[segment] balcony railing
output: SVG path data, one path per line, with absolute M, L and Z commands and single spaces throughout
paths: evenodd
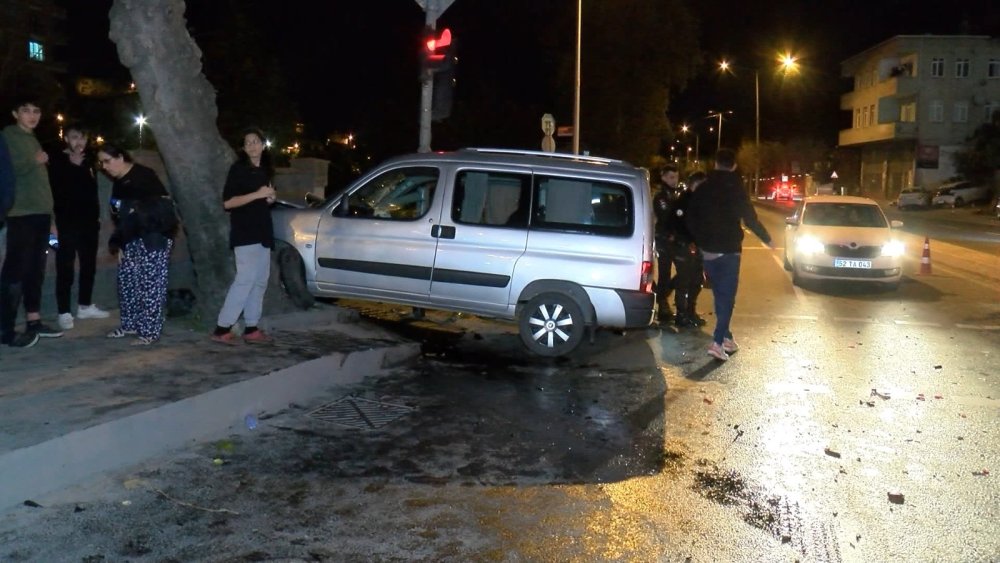
M 913 122 L 897 122 L 876 125 L 868 127 L 841 130 L 839 134 L 839 145 L 844 146 L 876 142 L 904 140 L 915 140 L 917 135 L 917 124 Z

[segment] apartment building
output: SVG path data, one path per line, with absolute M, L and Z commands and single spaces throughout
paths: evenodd
M 840 109 L 852 112 L 851 128 L 839 132 L 839 144 L 842 149 L 855 149 L 860 162 L 858 184 L 862 192 L 871 196 L 892 198 L 904 187 L 914 185 L 932 188 L 956 175 L 953 156 L 978 127 L 989 120 L 994 111 L 1000 111 L 1000 39 L 981 36 L 900 35 L 891 38 L 848 59 L 841 64 L 841 75 L 854 80 L 853 90 L 841 97 Z
M 24 87 L 29 87 L 43 96 L 56 96 L 63 89 L 59 82 L 66 72 L 66 65 L 61 56 L 66 43 L 66 10 L 53 0 L 0 0 L 0 88 L 4 93 Z

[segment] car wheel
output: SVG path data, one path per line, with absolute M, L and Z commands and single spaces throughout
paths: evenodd
M 541 356 L 554 357 L 570 353 L 580 344 L 584 335 L 584 319 L 580 306 L 568 296 L 557 293 L 543 293 L 532 298 L 522 310 L 519 320 L 519 330 L 522 341 L 530 351 Z
M 304 264 L 298 252 L 293 247 L 285 246 L 278 251 L 278 258 L 280 279 L 287 294 L 293 303 L 301 309 L 308 309 L 313 305 L 315 298 L 308 290 L 305 280 L 305 269 Z
M 785 270 L 786 271 L 790 271 L 792 270 L 792 266 L 788 258 L 787 254 L 787 250 L 786 250 L 783 255 L 783 266 Z
M 961 207 L 964 205 L 964 201 L 961 197 L 957 197 L 954 201 L 954 207 Z

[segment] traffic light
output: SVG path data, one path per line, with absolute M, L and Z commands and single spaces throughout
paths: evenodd
M 433 73 L 451 69 L 455 57 L 454 52 L 454 44 L 450 30 L 446 28 L 439 33 L 428 27 L 424 32 L 421 53 L 422 70 Z

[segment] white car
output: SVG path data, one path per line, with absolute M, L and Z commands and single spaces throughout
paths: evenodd
M 976 185 L 969 181 L 959 181 L 941 185 L 935 194 L 931 202 L 932 206 L 943 206 L 960 207 L 966 204 L 976 202 L 984 202 L 989 200 L 991 195 L 988 187 L 984 185 Z
M 930 206 L 931 198 L 931 194 L 919 187 L 910 187 L 902 190 L 899 194 L 896 201 L 897 208 L 901 210 L 913 208 L 926 208 Z
M 796 214 L 786 219 L 784 262 L 785 269 L 793 272 L 793 283 L 800 286 L 804 280 L 844 280 L 881 283 L 891 288 L 897 287 L 902 276 L 902 264 L 905 246 L 893 230 L 903 226 L 903 222 L 895 220 L 890 223 L 876 202 L 868 198 L 848 196 L 816 196 L 806 198 Z

